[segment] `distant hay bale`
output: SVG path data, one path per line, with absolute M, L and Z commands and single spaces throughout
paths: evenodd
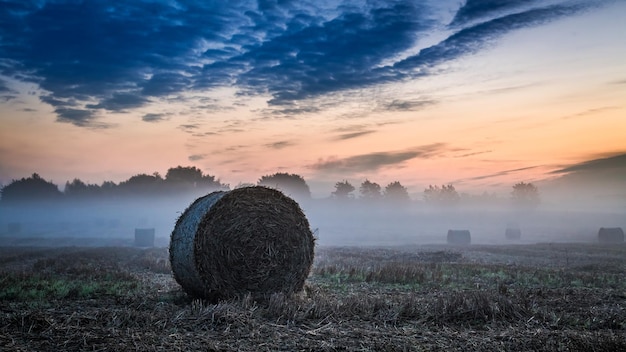
M 625 238 L 624 233 L 621 227 L 609 228 L 601 227 L 598 233 L 598 239 L 600 243 L 623 243 Z
M 8 223 L 7 226 L 8 234 L 10 234 L 12 235 L 21 233 L 22 227 L 21 228 L 21 223 L 17 222 L 10 222 L 12 223 Z
M 519 240 L 521 237 L 521 230 L 519 227 L 513 226 L 508 226 L 505 231 L 505 238 L 509 240 Z
M 155 228 L 135 228 L 135 240 L 134 245 L 137 247 L 154 247 L 155 233 Z
M 170 247 L 170 260 L 174 277 L 187 293 L 193 296 L 214 301 L 220 299 L 239 297 L 250 293 L 256 298 L 268 297 L 271 293 L 280 292 L 288 294 L 302 290 L 312 264 L 314 255 L 314 238 L 307 219 L 297 203 L 277 190 L 255 186 L 211 193 L 194 201 L 180 216 L 172 233 Z
M 447 237 L 447 243 L 449 244 L 460 245 L 470 245 L 471 241 L 471 237 L 470 232 L 469 230 L 448 230 Z

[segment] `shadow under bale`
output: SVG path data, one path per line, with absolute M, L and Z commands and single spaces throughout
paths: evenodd
M 447 244 L 462 245 L 470 245 L 471 243 L 471 235 L 469 230 L 448 230 L 447 237 Z
M 297 203 L 279 191 L 264 187 L 245 187 L 226 192 L 214 192 L 198 199 L 188 207 L 178 220 L 171 237 L 170 250 L 170 259 L 175 279 L 189 295 L 213 301 L 251 294 L 256 299 L 265 298 L 276 292 L 288 294 L 301 291 L 310 271 L 314 255 L 314 238 L 307 219 Z
M 613 228 L 609 228 L 601 227 L 598 233 L 598 239 L 600 243 L 623 243 L 625 238 L 623 230 L 619 227 Z

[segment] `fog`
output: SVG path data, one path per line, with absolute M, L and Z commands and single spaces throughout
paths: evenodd
M 514 209 L 505 202 L 498 204 L 462 204 L 452 207 L 435 207 L 416 201 L 401 206 L 382 203 L 368 204 L 358 200 L 341 202 L 331 199 L 313 199 L 299 202 L 307 218 L 320 246 L 381 246 L 446 245 L 447 230 L 470 230 L 472 244 L 511 244 L 549 242 L 596 242 L 599 227 L 626 227 L 626 203 L 621 201 L 608 203 L 590 199 L 560 203 L 546 198 L 537 208 L 524 210 Z M 169 243 L 169 237 L 179 216 L 195 200 L 196 196 L 119 200 L 24 204 L 0 207 L 0 245 L 46 245 L 125 246 L 134 244 L 134 230 L 138 228 L 155 228 L 155 246 L 166 247 Z M 518 227 L 521 231 L 521 238 L 517 240 L 506 239 L 505 232 L 507 227 Z M 19 230 L 15 230 L 15 224 L 19 224 Z

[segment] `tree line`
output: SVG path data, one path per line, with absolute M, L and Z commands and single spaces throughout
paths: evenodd
M 106 181 L 99 185 L 86 183 L 79 179 L 66 182 L 63 192 L 53 183 L 44 179 L 36 173 L 29 177 L 13 181 L 0 189 L 0 201 L 4 204 L 34 201 L 84 200 L 145 196 L 165 196 L 188 193 L 205 194 L 218 190 L 230 190 L 230 185 L 223 183 L 214 176 L 206 174 L 196 167 L 177 166 L 167 170 L 164 177 L 156 172 L 150 175 L 141 173 L 117 184 L 111 181 Z M 408 204 L 411 200 L 407 188 L 398 181 L 391 182 L 383 188 L 377 183 L 367 179 L 360 184 L 356 195 L 357 188 L 348 181 L 344 180 L 336 183 L 330 195 L 331 199 L 341 202 L 361 201 L 370 204 L 380 202 L 399 204 Z M 306 200 L 312 198 L 308 184 L 300 175 L 287 173 L 276 173 L 263 176 L 258 180 L 257 185 L 266 186 L 279 189 L 297 200 Z M 452 184 L 439 186 L 431 185 L 423 191 L 423 202 L 436 206 L 448 207 L 457 205 L 462 198 Z M 514 185 L 510 197 L 514 205 L 527 208 L 536 207 L 540 202 L 540 195 L 537 187 L 531 183 L 520 182 Z M 239 184 L 235 188 L 255 185 L 253 184 Z

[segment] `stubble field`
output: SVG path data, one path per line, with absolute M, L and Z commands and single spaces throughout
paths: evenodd
M 129 247 L 38 247 L 12 246 L 0 247 L 0 349 L 10 351 L 191 351 L 579 351 L 626 351 L 626 245 L 604 245 L 589 243 L 544 243 L 538 244 L 455 247 L 441 245 L 406 247 L 317 247 L 315 263 L 303 293 L 291 297 L 275 294 L 263 301 L 254 301 L 248 297 L 213 303 L 190 299 L 171 276 L 167 248 L 142 249 Z

